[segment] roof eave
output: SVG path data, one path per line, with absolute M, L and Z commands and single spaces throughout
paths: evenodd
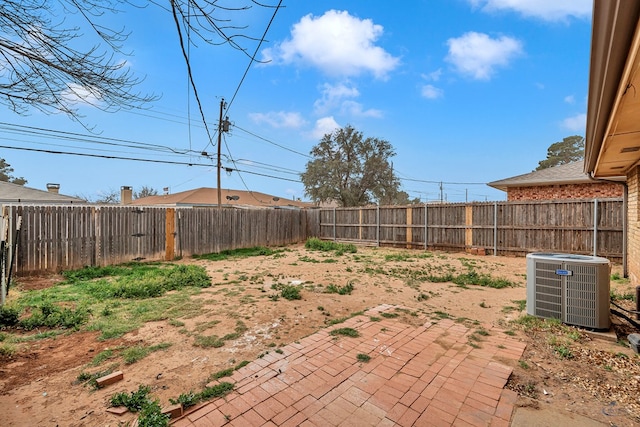
M 628 55 L 640 14 L 640 2 L 625 0 L 594 0 L 589 81 L 589 91 L 587 113 L 587 123 L 585 143 L 585 153 L 584 172 L 590 175 L 595 170 L 605 137 L 606 130 L 608 126 L 626 64 Z

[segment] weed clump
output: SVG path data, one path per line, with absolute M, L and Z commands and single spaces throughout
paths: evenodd
M 356 253 L 357 249 L 355 245 L 351 244 L 347 244 L 330 241 L 324 241 L 318 238 L 309 238 L 305 243 L 305 248 L 311 250 L 315 250 L 327 252 L 335 252 L 336 255 L 342 255 L 345 253 Z

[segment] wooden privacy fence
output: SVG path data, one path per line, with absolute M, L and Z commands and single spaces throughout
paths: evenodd
M 481 248 L 498 255 L 517 255 L 542 251 L 596 255 L 621 260 L 624 252 L 623 230 L 624 216 L 622 199 L 591 199 L 581 200 L 473 203 L 467 204 L 429 204 L 425 205 L 320 209 L 320 238 L 380 245 L 400 246 L 410 248 L 425 248 L 463 251 L 472 248 Z
M 7 244 L 11 245 L 17 238 L 18 243 L 14 264 L 14 275 L 36 274 L 80 268 L 87 266 L 103 266 L 138 260 L 172 260 L 177 257 L 216 252 L 224 250 L 258 246 L 276 246 L 305 241 L 309 235 L 318 235 L 317 227 L 319 212 L 288 209 L 245 209 L 185 208 L 74 205 L 70 206 L 50 205 L 3 205 L 2 212 Z M 18 218 L 23 219 L 19 237 L 16 232 Z
M 456 250 L 479 248 L 501 255 L 543 251 L 598 255 L 618 260 L 624 257 L 623 223 L 624 217 L 622 199 L 600 199 L 533 202 L 503 202 L 322 209 L 237 209 L 70 205 L 2 205 L 2 229 L 4 248 L 12 248 L 17 238 L 16 227 L 19 216 L 22 220 L 17 249 L 10 261 L 16 275 L 36 274 L 94 266 L 112 265 L 135 260 L 170 260 L 180 257 L 257 246 L 277 246 L 305 241 L 309 237 L 413 248 Z

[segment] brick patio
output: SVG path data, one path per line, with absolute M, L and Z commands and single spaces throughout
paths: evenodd
M 503 389 L 513 369 L 503 363 L 518 361 L 526 346 L 497 329 L 486 329 L 490 335 L 478 335 L 476 331 L 448 319 L 415 327 L 393 318 L 383 318 L 379 321 L 371 321 L 372 316 L 380 317 L 381 312 L 394 312 L 395 307 L 383 305 L 282 348 L 282 354 L 271 351 L 263 357 L 236 371 L 232 377 L 222 379 L 235 384 L 235 390 L 225 397 L 204 404 L 174 422 L 175 427 L 252 426 L 463 426 L 508 426 L 517 396 L 515 392 Z M 346 327 L 357 329 L 360 337 L 330 336 L 330 330 Z M 367 362 L 358 362 L 357 354 L 366 354 L 372 358 Z

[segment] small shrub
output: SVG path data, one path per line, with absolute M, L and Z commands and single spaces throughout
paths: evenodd
M 149 394 L 151 390 L 150 386 L 140 385 L 139 386 L 138 390 L 130 393 L 122 392 L 114 394 L 111 398 L 109 402 L 111 406 L 123 406 L 134 413 L 140 411 L 143 407 L 149 403 Z
M 302 296 L 301 296 L 299 287 L 292 285 L 283 285 L 280 291 L 280 295 L 284 298 L 288 300 L 298 300 L 302 299 Z
M 46 301 L 34 310 L 29 317 L 19 322 L 20 326 L 27 330 L 32 330 L 41 327 L 72 329 L 76 329 L 81 325 L 87 322 L 89 318 L 89 310 L 81 306 L 75 309 L 66 308 L 68 307 L 61 308 L 48 301 Z
M 160 405 L 158 401 L 154 400 L 155 401 L 148 401 L 146 405 L 141 408 L 137 423 L 137 427 L 169 427 L 169 414 L 162 414 Z
M 326 293 L 336 293 L 340 295 L 350 295 L 353 290 L 354 290 L 354 286 L 350 283 L 348 283 L 345 285 L 340 287 L 334 284 L 331 284 L 326 287 L 325 292 Z
M 2 306 L 0 309 L 0 327 L 8 327 L 15 326 L 19 321 L 19 311 L 15 308 L 6 306 Z

